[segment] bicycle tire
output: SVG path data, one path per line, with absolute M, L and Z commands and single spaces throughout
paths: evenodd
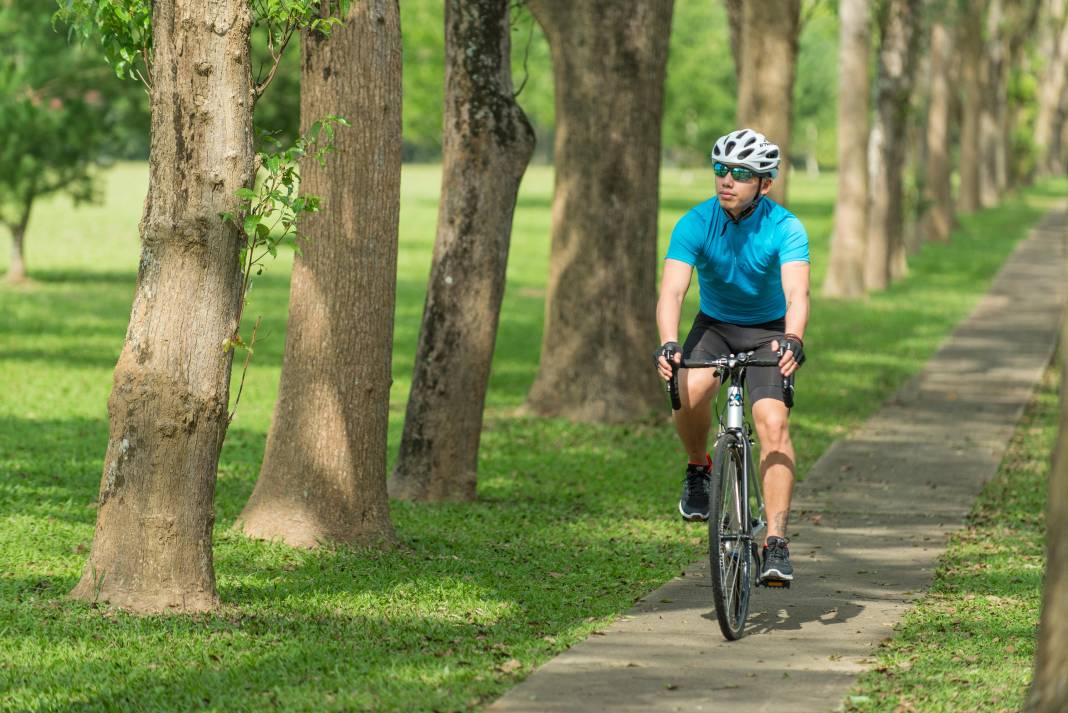
M 754 561 L 750 539 L 751 529 L 748 503 L 741 497 L 745 444 L 741 443 L 734 434 L 724 433 L 716 442 L 710 483 L 709 554 L 714 606 L 722 633 L 729 640 L 737 640 L 743 637 L 748 610 Z

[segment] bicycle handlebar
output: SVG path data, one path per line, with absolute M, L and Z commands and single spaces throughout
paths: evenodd
M 730 371 L 752 367 L 777 367 L 780 359 L 753 358 L 753 351 L 732 355 L 724 355 L 711 360 L 682 360 L 681 364 L 671 363 L 672 375 L 666 386 L 671 400 L 672 409 L 676 411 L 681 410 L 681 401 L 679 393 L 677 375 L 679 368 L 711 368 L 724 369 Z M 791 402 L 788 406 L 792 406 Z

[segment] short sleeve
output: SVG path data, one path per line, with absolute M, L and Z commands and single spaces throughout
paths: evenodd
M 780 249 L 780 264 L 785 264 L 791 262 L 810 262 L 808 234 L 798 218 L 792 217 L 781 224 L 784 234 Z
M 700 246 L 703 239 L 703 229 L 705 225 L 696 211 L 691 210 L 678 220 L 673 230 L 665 259 L 673 259 L 692 265 L 696 265 Z

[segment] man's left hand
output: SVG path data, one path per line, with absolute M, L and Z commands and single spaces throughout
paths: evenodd
M 804 353 L 803 342 L 795 335 L 785 335 L 781 343 L 777 340 L 772 341 L 772 350 L 779 354 L 781 345 L 781 358 L 779 363 L 780 371 L 784 377 L 789 377 L 798 370 L 804 363 L 806 358 Z

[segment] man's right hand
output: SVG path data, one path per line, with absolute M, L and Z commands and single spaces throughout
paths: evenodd
M 677 365 L 682 363 L 682 351 L 680 346 L 677 342 L 669 341 L 658 347 L 654 353 L 654 361 L 662 377 L 666 381 L 670 381 L 672 374 L 672 368 L 669 362 L 673 362 Z

